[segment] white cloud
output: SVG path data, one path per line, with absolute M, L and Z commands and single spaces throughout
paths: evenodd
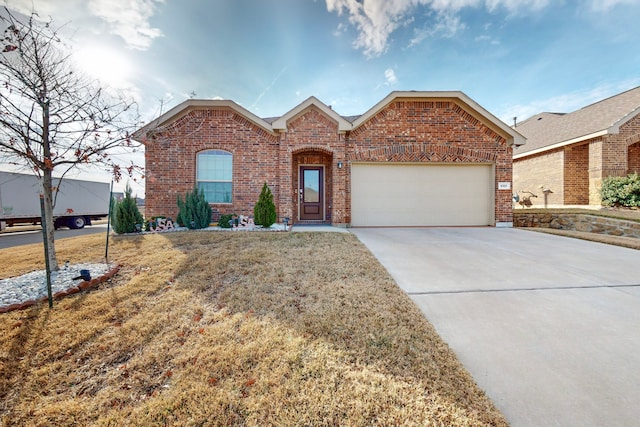
M 487 35 L 480 35 L 482 36 L 478 36 L 473 39 L 477 42 L 482 43 L 487 43 L 494 46 L 497 46 L 501 44 L 500 40 L 499 40 Z
M 431 27 L 414 30 L 414 37 L 409 42 L 409 47 L 418 45 L 427 38 L 439 36 L 445 38 L 452 38 L 458 33 L 466 28 L 465 24 L 461 22 L 460 18 L 456 15 L 448 13 L 441 13 L 436 18 L 436 22 Z
M 86 2 L 82 0 L 65 0 L 64 7 L 60 7 L 60 2 L 52 0 L 3 0 L 4 5 L 14 11 L 28 15 L 34 10 L 42 20 L 47 20 L 52 16 L 57 26 L 70 23 L 70 29 L 84 27 L 89 28 L 94 27 L 94 31 L 99 31 L 96 22 L 91 22 L 92 17 L 97 18 L 107 24 L 109 32 L 122 38 L 128 47 L 137 50 L 147 50 L 155 38 L 163 36 L 161 30 L 151 26 L 150 20 L 155 13 L 158 5 L 162 4 L 165 0 L 91 0 Z M 91 16 L 86 15 L 88 11 Z
M 346 10 L 350 23 L 358 29 L 359 35 L 354 43 L 355 48 L 362 48 L 367 56 L 378 56 L 387 50 L 387 38 L 397 28 L 405 13 L 410 10 L 413 0 L 395 0 L 383 1 L 379 0 L 369 1 L 347 0 L 326 0 L 328 12 L 336 12 L 340 15 Z
M 413 14 L 418 7 L 426 8 L 426 16 L 432 11 L 433 20 L 428 27 L 415 31 L 415 35 L 410 42 L 410 47 L 431 36 L 452 37 L 466 27 L 457 14 L 463 9 L 471 7 L 477 8 L 484 7 L 490 12 L 502 7 L 512 13 L 519 13 L 524 10 L 538 10 L 548 6 L 551 0 L 326 0 L 328 12 L 336 12 L 339 16 L 346 12 L 349 22 L 359 31 L 353 46 L 362 50 L 367 57 L 376 57 L 385 53 L 388 48 L 388 40 L 392 33 L 401 26 L 407 25 L 414 20 Z M 631 1 L 637 0 L 591 0 L 612 2 Z
M 384 73 L 387 84 L 388 85 L 393 85 L 397 83 L 397 78 L 393 69 L 386 69 Z
M 160 29 L 152 27 L 149 21 L 154 14 L 157 5 L 164 2 L 164 0 L 129 0 L 124 8 L 121 0 L 91 0 L 87 5 L 89 12 L 93 15 L 108 23 L 111 33 L 119 36 L 126 42 L 127 46 L 133 49 L 142 50 L 148 49 L 155 38 L 162 36 L 162 33 Z
M 486 6 L 489 11 L 493 11 L 499 8 L 503 8 L 507 9 L 511 13 L 517 13 L 523 10 L 523 9 L 527 11 L 534 10 L 540 10 L 546 7 L 550 4 L 550 0 L 486 0 Z
M 60 5 L 56 6 L 51 0 L 4 0 L 4 5 L 14 11 L 27 15 L 34 11 L 38 13 L 43 20 L 49 16 L 55 16 L 60 15 L 58 10 Z M 65 5 L 62 12 L 69 8 L 72 9 L 76 9 L 79 2 L 78 0 L 69 0 Z M 56 17 L 56 23 L 58 20 Z M 59 25 L 62 22 L 58 22 Z
M 640 4 L 640 0 L 590 0 L 590 5 L 592 10 L 596 12 L 600 12 L 607 11 L 612 8 L 619 5 L 636 5 Z

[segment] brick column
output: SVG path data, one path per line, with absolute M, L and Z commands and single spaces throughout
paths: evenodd
M 287 133 L 282 131 L 278 151 L 278 173 L 279 178 L 278 211 L 278 220 L 281 222 L 284 217 L 289 217 L 290 221 L 294 220 L 292 201 L 292 157 L 291 150 L 287 142 Z
M 600 190 L 603 177 L 602 157 L 603 158 L 602 150 L 603 142 L 601 138 L 589 143 L 589 200 L 589 205 L 600 205 L 601 203 Z
M 333 188 L 332 225 L 347 227 L 348 223 L 346 218 L 347 210 L 347 174 L 348 168 L 345 145 L 345 134 L 338 134 L 338 144 L 335 148 L 332 161 L 333 179 Z M 338 162 L 341 162 L 342 168 L 338 168 Z

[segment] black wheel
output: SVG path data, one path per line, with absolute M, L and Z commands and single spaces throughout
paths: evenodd
M 73 217 L 69 219 L 69 227 L 73 229 L 82 229 L 86 225 L 86 221 L 84 217 L 80 216 L 78 217 Z

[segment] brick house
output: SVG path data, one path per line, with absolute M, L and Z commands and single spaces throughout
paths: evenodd
M 262 119 L 230 100 L 187 100 L 140 129 L 134 136 L 146 146 L 146 213 L 148 217 L 159 215 L 176 216 L 176 198 L 197 186 L 203 189 L 216 214 L 234 213 L 251 215 L 262 186 L 266 182 L 273 192 L 279 221 L 288 216 L 293 223 L 325 223 L 340 226 L 416 226 L 469 225 L 510 226 L 512 222 L 512 146 L 524 144 L 524 138 L 461 92 L 393 92 L 362 115 L 354 117 L 343 117 L 313 96 L 280 117 Z
M 561 205 L 601 205 L 599 191 L 604 177 L 611 176 L 624 176 L 631 173 L 640 173 L 640 86 L 567 114 L 555 113 L 541 113 L 517 124 L 515 129 L 527 138 L 527 145 L 514 149 L 513 172 L 514 191 L 531 191 L 539 197 L 530 199 L 536 205 L 544 205 L 540 185 L 552 191 L 547 198 L 548 206 Z

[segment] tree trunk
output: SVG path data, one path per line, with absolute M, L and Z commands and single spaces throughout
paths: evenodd
M 55 251 L 54 232 L 55 232 L 53 210 L 53 199 L 52 176 L 52 171 L 46 168 L 43 172 L 43 179 L 42 183 L 43 187 L 44 203 L 44 218 L 42 218 L 43 226 L 46 222 L 46 229 L 47 231 L 46 238 L 43 243 L 47 245 L 49 258 L 49 266 L 52 271 L 57 271 L 59 268 Z

